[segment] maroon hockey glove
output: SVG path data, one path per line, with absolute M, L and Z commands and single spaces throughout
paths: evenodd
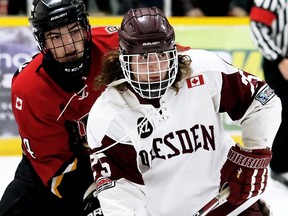
M 223 166 L 221 170 L 221 184 L 220 182 L 221 189 L 224 184 L 228 184 L 230 187 L 230 195 L 227 199 L 231 204 L 236 205 L 243 203 L 245 200 L 263 193 L 266 187 L 268 175 L 267 174 L 268 170 L 267 167 L 272 157 L 272 153 L 269 148 L 265 149 L 251 149 L 243 148 L 237 145 L 231 148 L 227 156 L 227 160 Z

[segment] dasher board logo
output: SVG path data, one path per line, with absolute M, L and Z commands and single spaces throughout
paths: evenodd
M 151 123 L 146 119 L 148 118 L 140 117 L 137 121 L 137 127 L 138 133 L 141 139 L 142 138 L 146 138 L 150 136 L 151 135 L 153 131 L 153 127 Z

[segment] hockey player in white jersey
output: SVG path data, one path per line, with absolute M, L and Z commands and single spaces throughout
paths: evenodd
M 125 14 L 119 30 L 119 38 L 120 50 L 114 50 L 107 54 L 103 62 L 103 71 L 94 84 L 98 86 L 109 84 L 106 90 L 97 100 L 91 110 L 87 124 L 88 142 L 91 150 L 91 163 L 96 184 L 96 192 L 105 216 L 191 216 L 219 192 L 223 188 L 228 185 L 231 191 L 227 202 L 208 214 L 210 215 L 263 215 L 257 201 L 267 185 L 267 167 L 271 158 L 271 145 L 281 120 L 281 102 L 268 85 L 258 78 L 229 64 L 212 52 L 192 49 L 175 44 L 174 30 L 162 12 L 157 7 L 132 9 Z M 243 145 L 235 144 L 231 138 L 226 135 L 219 115 L 225 112 L 242 127 Z

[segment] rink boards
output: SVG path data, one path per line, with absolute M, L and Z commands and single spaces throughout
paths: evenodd
M 242 69 L 250 72 L 262 78 L 261 61 L 261 55 L 255 48 L 250 38 L 249 25 L 249 18 L 233 18 L 229 17 L 209 18 L 186 18 L 174 17 L 169 19 L 175 29 L 176 35 L 176 42 L 197 49 L 206 49 L 217 53 L 227 61 Z M 0 17 L 0 36 L 5 33 L 5 40 L 0 41 L 0 53 L 3 56 L 11 56 L 11 62 L 15 63 L 14 68 L 8 68 L 8 60 L 0 57 L 1 62 L 0 67 L 0 116 L 0 156 L 5 155 L 21 155 L 21 146 L 14 118 L 10 104 L 10 89 L 11 91 L 10 80 L 14 72 L 16 67 L 20 66 L 21 62 L 19 59 L 15 59 L 20 53 L 5 53 L 1 48 L 1 43 L 7 45 L 7 41 L 13 34 L 17 35 L 16 40 L 23 45 L 23 40 L 22 36 L 30 37 L 30 44 L 26 46 L 30 48 L 32 43 L 36 51 L 37 49 L 32 36 L 27 17 Z M 90 19 L 91 26 L 119 26 L 121 22 L 122 17 L 95 17 L 91 16 Z M 228 118 L 224 116 L 224 126 L 236 142 L 241 142 L 241 136 L 239 127 L 234 125 Z M 25 55 L 21 55 L 23 63 L 30 59 L 30 52 Z M 14 41 L 9 44 L 16 47 L 10 47 L 14 52 L 17 46 L 17 42 Z M 1 133 L 6 128 L 9 130 Z M 6 64 L 7 68 L 1 68 Z M 9 32 L 9 37 L 7 37 L 7 32 Z M 19 33 L 20 28 L 21 32 Z

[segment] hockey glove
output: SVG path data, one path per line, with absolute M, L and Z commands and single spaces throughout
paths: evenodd
M 227 199 L 231 204 L 236 205 L 243 203 L 245 200 L 263 193 L 267 185 L 268 171 L 267 167 L 272 157 L 272 153 L 269 148 L 263 149 L 251 149 L 243 148 L 237 145 L 231 148 L 227 156 L 227 160 L 224 164 L 221 170 L 221 182 L 220 184 L 221 188 L 228 183 L 230 190 L 230 195 Z
M 87 190 L 84 195 L 83 200 L 84 208 L 84 212 L 83 216 L 103 216 L 103 215 L 98 198 L 96 196 L 96 192 L 95 194 L 96 188 L 95 183 L 93 183 Z

